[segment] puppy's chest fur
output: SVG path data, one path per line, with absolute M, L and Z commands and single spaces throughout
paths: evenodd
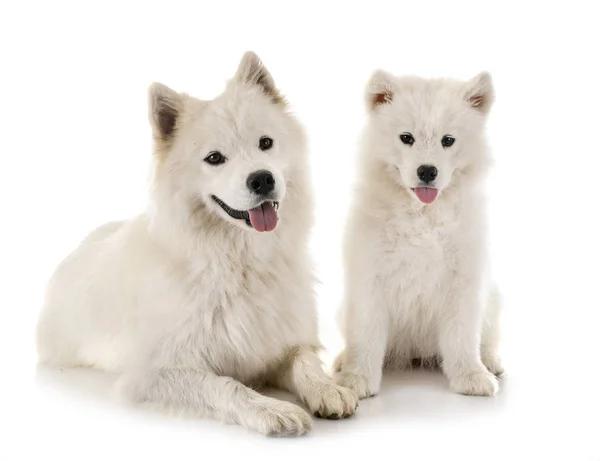
M 381 266 L 382 280 L 386 281 L 385 291 L 390 309 L 397 312 L 399 316 L 423 316 L 425 320 L 431 320 L 434 313 L 439 310 L 451 287 L 456 271 L 460 271 L 461 225 L 461 215 L 454 210 L 437 210 L 430 212 L 424 210 L 420 212 L 397 212 L 386 224 L 382 240 L 384 256 Z
M 289 349 L 299 344 L 316 343 L 316 326 L 313 302 L 311 298 L 309 280 L 298 279 L 299 272 L 292 267 L 301 262 L 292 260 L 286 261 L 281 255 L 275 255 L 267 260 L 257 261 L 250 258 L 213 260 L 187 282 L 188 295 L 187 299 L 188 313 L 176 332 L 177 342 L 187 344 L 177 353 L 176 362 L 181 366 L 206 366 L 218 374 L 227 375 L 246 382 L 252 380 L 281 360 Z

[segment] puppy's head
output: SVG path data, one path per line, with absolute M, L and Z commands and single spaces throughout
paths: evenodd
M 277 227 L 279 207 L 285 207 L 286 185 L 294 173 L 304 145 L 302 129 L 293 117 L 287 113 L 285 101 L 278 91 L 271 76 L 258 57 L 253 52 L 247 52 L 242 58 L 235 76 L 229 82 L 224 92 L 214 100 L 204 101 L 174 91 L 161 84 L 154 83 L 149 89 L 149 113 L 155 144 L 156 165 L 155 176 L 155 188 L 160 187 L 172 207 L 181 207 L 185 214 L 207 213 L 247 230 L 262 232 L 272 231 Z
M 367 87 L 366 97 L 370 120 L 367 130 L 367 143 L 366 154 L 375 156 L 374 160 L 384 165 L 400 185 L 407 189 L 414 199 L 426 205 L 434 202 L 436 197 L 474 166 L 485 162 L 484 124 L 494 99 L 491 76 L 484 72 L 467 82 L 438 79 L 424 79 L 416 77 L 395 77 L 383 71 L 376 71 Z

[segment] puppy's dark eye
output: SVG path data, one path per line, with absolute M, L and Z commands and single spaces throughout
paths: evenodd
M 214 151 L 213 151 L 203 160 L 213 166 L 219 165 L 225 163 L 226 159 L 220 152 Z
M 444 147 L 449 147 L 453 145 L 456 139 L 449 135 L 445 135 L 442 139 L 441 142 Z
M 260 138 L 259 143 L 259 148 L 264 151 L 270 149 L 273 145 L 273 141 L 270 137 L 264 136 Z
M 402 133 L 400 136 L 400 140 L 405 144 L 412 146 L 414 144 L 414 140 L 413 136 L 409 133 Z

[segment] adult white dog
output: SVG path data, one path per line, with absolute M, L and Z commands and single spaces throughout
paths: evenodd
M 363 398 L 379 392 L 383 367 L 408 367 L 415 359 L 427 364 L 440 362 L 453 390 L 470 395 L 494 395 L 499 387 L 496 377 L 504 372 L 498 354 L 500 297 L 490 282 L 486 250 L 482 182 L 489 162 L 484 133 L 486 119 L 493 101 L 493 89 L 490 75 L 482 72 L 469 82 L 411 77 L 396 77 L 377 70 L 367 87 L 369 120 L 361 147 L 358 188 L 348 223 L 345 253 L 346 291 L 342 320 L 346 348 L 336 361 L 337 381 L 354 390 Z
M 256 55 L 248 51 L 225 91 L 213 101 L 201 101 L 157 83 L 149 89 L 149 116 L 154 139 L 154 175 L 148 211 L 128 221 L 109 223 L 92 232 L 59 266 L 48 285 L 46 302 L 37 331 L 40 360 L 51 365 L 92 367 L 122 373 L 119 389 L 130 399 L 215 417 L 269 435 L 303 434 L 312 427 L 310 415 L 299 406 L 259 394 L 252 388 L 265 384 L 284 388 L 298 395 L 317 416 L 336 419 L 352 415 L 359 401 L 354 393 L 335 384 L 323 371 L 317 352 L 320 347 L 317 331 L 313 269 L 306 244 L 313 217 L 303 130 L 288 110 L 269 73 Z

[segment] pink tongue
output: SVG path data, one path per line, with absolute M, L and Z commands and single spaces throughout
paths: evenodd
M 277 212 L 271 202 L 266 202 L 259 206 L 248 211 L 251 223 L 255 230 L 259 232 L 272 231 L 276 228 L 278 220 Z
M 416 187 L 414 191 L 418 198 L 424 203 L 429 204 L 433 202 L 437 196 L 438 190 L 434 188 L 420 187 Z

